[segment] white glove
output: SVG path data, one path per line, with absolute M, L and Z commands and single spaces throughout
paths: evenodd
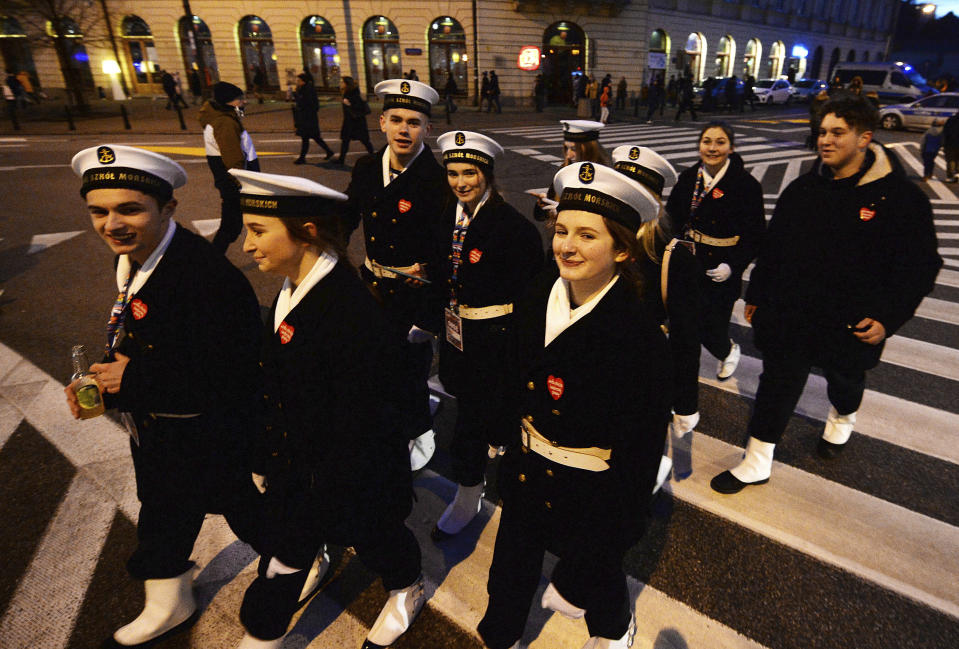
M 505 454 L 505 447 L 501 446 L 494 446 L 490 445 L 488 449 L 488 457 L 491 459 L 495 459 L 497 456 Z
M 266 491 L 268 483 L 266 476 L 261 474 L 253 473 L 251 475 L 254 484 L 257 490 L 262 494 Z
M 711 278 L 715 282 L 725 282 L 731 275 L 731 267 L 725 263 L 721 263 L 715 268 L 706 271 L 706 275 Z
M 431 342 L 434 337 L 433 334 L 414 325 L 410 330 L 407 337 L 408 342 L 413 343 L 420 343 Z

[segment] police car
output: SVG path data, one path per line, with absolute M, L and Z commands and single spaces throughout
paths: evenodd
M 904 128 L 911 128 L 924 129 L 930 126 L 935 118 L 944 121 L 959 111 L 959 92 L 948 92 L 930 96 L 905 104 L 898 104 L 886 106 L 880 109 L 880 119 L 882 127 L 889 130 Z

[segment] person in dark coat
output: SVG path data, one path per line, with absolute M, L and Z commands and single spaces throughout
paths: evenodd
M 738 79 L 735 74 L 727 79 L 724 90 L 725 94 L 726 107 L 730 112 L 734 112 L 738 109 L 739 112 L 743 112 L 744 108 L 742 102 L 742 98 L 738 90 Z
M 362 221 L 366 255 L 361 273 L 369 288 L 382 302 L 398 335 L 406 339 L 406 384 L 413 390 L 406 400 L 404 429 L 411 441 L 411 462 L 414 469 L 423 468 L 435 449 L 429 391 L 427 384 L 433 356 L 432 341 L 443 328 L 443 310 L 447 297 L 445 287 L 448 247 L 453 227 L 446 210 L 450 192 L 444 171 L 424 141 L 431 129 L 430 113 L 439 96 L 433 88 L 420 82 L 396 79 L 381 82 L 373 89 L 384 101 L 379 124 L 387 139 L 387 146 L 375 154 L 362 157 L 354 166 L 347 194 L 349 198 L 344 210 L 347 237 Z
M 501 113 L 500 97 L 501 91 L 498 77 L 495 71 L 491 70 L 489 78 L 488 99 L 487 112 L 491 112 L 494 102 L 496 107 L 496 113 Z
M 696 256 L 702 267 L 700 283 L 701 306 L 700 335 L 703 346 L 718 359 L 717 378 L 726 381 L 734 372 L 740 359 L 740 347 L 729 338 L 729 322 L 733 307 L 741 292 L 742 274 L 757 254 L 765 228 L 764 208 L 762 187 L 744 167 L 741 157 L 734 153 L 734 133 L 729 125 L 723 122 L 711 122 L 702 129 L 699 140 L 700 162 L 682 172 L 669 197 L 666 207 L 670 232 L 676 236 L 696 243 Z
M 197 105 L 202 99 L 202 91 L 203 89 L 200 76 L 196 69 L 191 69 L 187 76 L 188 84 L 192 98 L 193 105 Z
M 198 609 L 192 590 L 194 543 L 207 513 L 231 514 L 253 490 L 249 477 L 250 426 L 258 386 L 259 304 L 247 279 L 203 238 L 173 221 L 177 204 L 172 191 L 187 182 L 183 167 L 164 156 L 134 147 L 102 145 L 80 151 L 72 160 L 73 170 L 84 179 L 81 190 L 95 231 L 116 255 L 115 266 L 119 293 L 107 324 L 107 346 L 103 361 L 92 366 L 108 408 L 116 408 L 131 437 L 130 445 L 140 507 L 135 550 L 126 565 L 131 577 L 145 582 L 145 607 L 135 620 L 116 631 L 112 639 L 120 646 L 136 646 L 186 626 Z M 76 398 L 70 385 L 65 394 L 74 416 L 78 415 Z
M 305 164 L 305 157 L 309 149 L 311 139 L 317 142 L 326 152 L 326 160 L 330 160 L 334 155 L 334 151 L 326 144 L 321 135 L 317 113 L 319 106 L 315 87 L 306 74 L 302 73 L 296 77 L 296 88 L 294 92 L 294 118 L 295 132 L 301 139 L 301 147 L 299 156 L 293 164 Z
M 702 105 L 701 107 L 703 112 L 710 112 L 716 109 L 716 98 L 714 94 L 714 90 L 716 87 L 717 80 L 713 77 L 709 77 L 702 83 L 703 94 Z
M 648 106 L 646 116 L 646 123 L 652 123 L 652 119 L 656 111 L 659 110 L 662 117 L 665 104 L 665 92 L 662 77 L 657 75 L 650 86 L 648 96 Z
M 745 318 L 753 325 L 756 344 L 764 358 L 744 459 L 735 467 L 714 477 L 710 486 L 720 493 L 735 493 L 749 485 L 766 483 L 770 477 L 773 453 L 803 391 L 811 366 L 822 367 L 831 406 L 817 450 L 824 459 L 837 456 L 851 435 L 864 392 L 866 371 L 878 364 L 885 340 L 909 320 L 925 295 L 931 291 L 943 260 L 939 256 L 930 202 L 924 192 L 906 178 L 898 160 L 885 148 L 871 140 L 878 123 L 878 110 L 862 97 L 832 99 L 824 107 L 819 139 L 820 156 L 810 171 L 790 183 L 778 200 L 746 294 Z
M 959 181 L 959 113 L 955 113 L 947 119 L 943 127 L 943 150 L 946 163 L 946 181 L 953 183 Z
M 507 404 L 499 434 L 489 443 L 506 448 L 496 482 L 503 502 L 488 583 L 489 604 L 477 630 L 489 649 L 508 649 L 521 638 L 533 596 L 540 582 L 544 552 L 549 551 L 559 557 L 541 604 L 572 618 L 585 618 L 591 646 L 625 649 L 631 645 L 635 627 L 622 561 L 626 552 L 642 536 L 664 444 L 669 410 L 670 363 L 665 336 L 643 302 L 631 260 L 641 255 L 635 235 L 642 221 L 656 216 L 659 202 L 643 186 L 610 168 L 584 161 L 561 169 L 553 182 L 561 201 L 552 245 L 561 277 L 546 272 L 536 279 L 514 313 L 514 339 L 505 384 Z
M 490 105 L 489 88 L 490 82 L 487 70 L 483 71 L 480 87 L 479 110 L 483 111 L 483 103 L 487 101 L 487 113 Z
M 369 106 L 360 93 L 359 89 L 353 78 L 345 75 L 341 80 L 341 84 L 343 112 L 343 119 L 340 132 L 341 140 L 341 151 L 337 161 L 341 165 L 345 163 L 351 140 L 356 140 L 364 145 L 368 153 L 372 154 L 374 150 L 370 139 L 366 116 L 369 112 Z
M 692 78 L 687 76 L 679 80 L 678 85 L 678 106 L 676 115 L 674 121 L 679 121 L 683 113 L 687 111 L 690 113 L 691 119 L 696 120 L 696 114 L 693 102 L 694 91 Z
M 506 345 L 512 322 L 513 303 L 521 296 L 528 282 L 542 267 L 542 240 L 535 226 L 504 200 L 495 188 L 494 159 L 504 151 L 495 141 L 477 132 L 446 132 L 437 141 L 442 152 L 449 185 L 456 199 L 448 206 L 454 226 L 448 273 L 448 307 L 446 311 L 446 336 L 440 347 L 439 376 L 445 390 L 457 397 L 457 419 L 450 451 L 457 493 L 433 529 L 433 539 L 440 540 L 459 533 L 479 512 L 488 457 L 488 440 L 498 432 L 489 428 L 498 421 L 489 415 L 498 411 L 501 406 L 490 394 L 490 387 L 501 381 L 506 357 Z
M 188 107 L 181 94 L 177 92 L 177 87 L 175 77 L 168 71 L 162 69 L 161 81 L 161 85 L 165 93 L 168 97 L 168 101 L 165 107 L 166 110 L 175 109 L 181 102 L 184 108 Z
M 241 649 L 278 649 L 298 604 L 318 549 L 329 543 L 353 547 L 361 561 L 379 575 L 390 596 L 362 646 L 367 649 L 390 646 L 409 626 L 425 602 L 418 543 L 404 522 L 412 508 L 413 493 L 407 446 L 397 418 L 400 407 L 401 345 L 384 313 L 347 261 L 338 206 L 347 196 L 307 179 L 237 170 L 247 232 L 244 247 L 262 271 L 285 277 L 283 287 L 273 302 L 264 331 L 261 356 L 264 384 L 261 435 L 253 463 L 253 480 L 262 492 L 249 509 L 257 528 L 248 541 L 261 555 L 257 579 L 247 588 L 240 615 L 247 631 Z
M 543 112 L 546 102 L 546 86 L 542 74 L 537 74 L 534 84 L 534 99 L 536 112 Z

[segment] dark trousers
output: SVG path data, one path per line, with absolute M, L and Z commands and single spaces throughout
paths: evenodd
M 374 149 L 370 139 L 369 133 L 364 124 L 363 128 L 351 129 L 344 127 L 341 131 L 341 149 L 338 160 L 342 164 L 345 160 L 351 141 L 354 140 L 358 141 L 364 145 L 368 153 L 372 154 Z
M 654 98 L 650 99 L 646 115 L 646 120 L 650 121 L 657 109 L 660 111 L 660 115 L 662 116 L 664 109 L 664 104 L 660 98 Z
M 302 160 L 307 154 L 309 149 L 311 139 L 317 142 L 318 145 L 327 153 L 328 157 L 332 157 L 333 151 L 323 139 L 321 135 L 318 134 L 313 136 L 301 137 L 301 147 L 299 156 Z
M 173 92 L 175 93 L 168 93 L 168 101 L 165 107 L 167 109 L 176 108 L 180 103 L 185 108 L 189 107 L 185 100 L 183 98 L 181 94 Z
M 405 366 L 407 383 L 411 392 L 405 415 L 405 433 L 409 439 L 414 439 L 432 428 L 432 415 L 430 414 L 428 381 L 433 359 L 433 351 L 431 343 L 410 343 L 405 344 Z
M 452 477 L 459 484 L 465 486 L 474 486 L 483 481 L 489 458 L 487 440 L 491 438 L 490 432 L 487 428 L 489 417 L 489 402 L 480 395 L 474 394 L 457 395 L 457 418 L 450 448 L 452 467 Z
M 221 253 L 225 253 L 229 246 L 239 235 L 242 229 L 242 212 L 240 204 L 240 192 L 231 176 L 229 179 L 219 179 L 214 182 L 221 196 L 221 221 L 218 229 L 212 241 L 214 247 Z
M 137 546 L 127 563 L 127 569 L 131 576 L 140 580 L 172 578 L 184 573 L 194 565 L 190 557 L 206 513 L 206 507 L 196 501 L 190 502 L 167 498 L 163 494 L 157 493 L 142 501 L 137 524 Z
M 490 94 L 488 98 L 487 112 L 491 112 L 494 102 L 496 107 L 496 113 L 501 113 L 501 107 L 498 93 L 495 95 Z
M 935 160 L 938 155 L 938 151 L 924 151 L 921 153 L 923 164 L 923 177 L 929 177 L 933 176 Z
M 947 146 L 943 148 L 946 161 L 947 177 L 951 178 L 959 174 L 959 146 Z
M 763 350 L 763 369 L 758 386 L 753 414 L 748 427 L 749 435 L 765 442 L 778 443 L 801 395 L 814 361 L 806 355 L 793 351 Z M 865 371 L 823 367 L 827 385 L 827 394 L 830 402 L 841 416 L 857 411 L 862 401 L 865 385 Z
M 479 634 L 490 649 L 508 649 L 521 637 L 539 581 L 550 532 L 525 515 L 523 510 L 507 503 L 503 507 L 488 580 L 489 605 L 478 627 Z M 574 605 L 586 610 L 585 619 L 590 636 L 619 639 L 627 632 L 631 615 L 631 606 L 625 574 L 622 569 L 623 552 L 607 552 L 595 553 L 584 547 L 575 557 L 560 557 L 551 577 L 551 581 L 563 597 Z
M 683 99 L 679 104 L 675 119 L 677 121 L 679 120 L 682 114 L 688 110 L 692 119 L 695 120 L 696 118 L 696 113 L 691 100 Z
M 700 338 L 703 345 L 715 358 L 722 360 L 729 355 L 731 348 L 731 342 L 729 336 L 729 324 L 734 304 L 741 292 L 741 276 L 734 272 L 725 282 L 715 282 L 703 274 L 700 281 L 700 299 L 701 307 L 700 330 Z

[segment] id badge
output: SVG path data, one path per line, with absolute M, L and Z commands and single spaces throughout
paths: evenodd
M 120 412 L 120 418 L 122 423 L 130 436 L 136 445 L 140 445 L 138 430 L 136 423 L 131 413 L 127 412 Z
M 462 318 L 448 307 L 445 311 L 445 324 L 446 340 L 455 348 L 462 352 L 463 348 L 462 323 Z

